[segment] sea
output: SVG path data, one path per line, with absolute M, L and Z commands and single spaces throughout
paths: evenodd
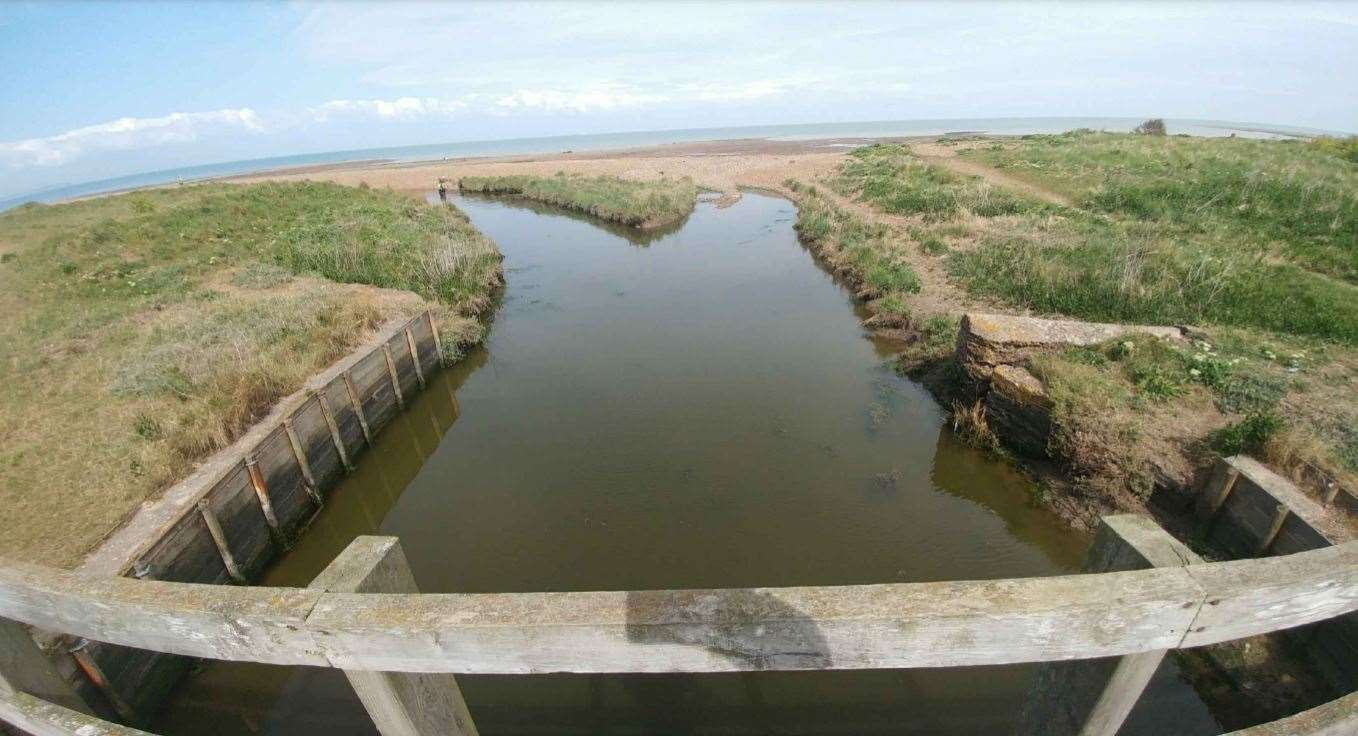
M 961 133 L 1011 135 L 1056 133 L 1082 128 L 1119 132 L 1131 131 L 1143 118 L 1053 117 L 1049 118 L 969 118 L 770 125 L 715 128 L 700 128 L 470 141 L 334 151 L 203 164 L 58 186 L 0 200 L 0 212 L 28 202 L 51 203 L 89 195 L 180 182 L 196 182 L 220 177 L 295 167 L 362 161 L 407 162 L 453 158 L 612 150 L 668 144 L 740 139 L 807 140 L 839 138 L 880 138 Z M 1306 128 L 1209 120 L 1165 119 L 1169 133 L 1202 136 L 1236 136 L 1272 138 L 1307 138 L 1336 132 Z

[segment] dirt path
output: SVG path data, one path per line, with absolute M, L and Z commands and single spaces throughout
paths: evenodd
M 911 151 L 918 157 L 930 164 L 940 166 L 961 175 L 978 177 L 994 185 L 1019 192 L 1048 203 L 1064 206 L 1072 206 L 1073 202 L 1065 195 L 1013 176 L 985 164 L 957 157 L 959 149 L 934 143 L 923 143 L 911 145 Z

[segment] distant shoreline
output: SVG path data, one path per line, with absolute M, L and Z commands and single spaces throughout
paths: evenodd
M 58 203 L 185 182 L 230 181 L 287 175 L 316 174 L 365 167 L 419 167 L 437 163 L 479 160 L 542 160 L 548 157 L 606 158 L 619 155 L 636 156 L 670 150 L 675 146 L 713 147 L 713 154 L 694 149 L 692 155 L 715 155 L 733 144 L 766 146 L 766 151 L 795 152 L 782 147 L 789 144 L 816 144 L 847 147 L 847 141 L 884 140 L 934 140 L 942 137 L 981 136 L 1002 138 L 1033 133 L 1053 133 L 1082 127 L 1127 132 L 1141 120 L 1130 118 L 1031 118 L 950 119 L 703 128 L 542 137 L 339 151 L 227 162 L 151 172 L 50 188 L 0 200 L 0 212 L 30 201 Z M 1299 138 L 1341 133 L 1274 125 L 1221 121 L 1168 119 L 1171 132 L 1206 136 L 1234 134 Z M 295 164 L 283 163 L 289 159 L 305 159 Z

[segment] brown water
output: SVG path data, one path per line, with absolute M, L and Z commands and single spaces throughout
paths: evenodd
M 399 535 L 423 592 L 493 592 L 852 584 L 1051 575 L 1075 570 L 1088 541 L 1029 503 L 1030 483 L 1006 465 L 960 444 L 944 426 L 942 411 L 920 387 L 890 370 L 893 346 L 865 335 L 854 299 L 796 242 L 791 202 L 748 193 L 727 210 L 705 203 L 676 231 L 628 240 L 628 231 L 525 203 L 459 198 L 458 204 L 506 253 L 507 287 L 486 345 L 442 373 L 380 437 L 292 553 L 269 574 L 268 585 L 304 585 L 358 534 Z M 1031 666 L 939 670 L 619 676 L 482 676 L 458 678 L 482 734 L 669 733 L 1003 733 L 1016 716 L 1033 671 Z M 373 733 L 372 727 L 340 673 L 330 670 L 213 664 L 186 683 L 155 730 L 166 734 Z M 1215 733 L 1193 694 L 1167 667 L 1123 733 L 1162 733 L 1167 712 L 1177 733 Z

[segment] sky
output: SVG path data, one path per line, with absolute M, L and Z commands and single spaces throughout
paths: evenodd
M 506 138 L 640 130 L 900 119 L 1087 116 L 1213 119 L 1358 132 L 1358 3 L 840 3 L 369 3 L 53 2 L 28 4 L 0 2 L 0 198 L 58 185 L 204 163 L 337 150 Z

